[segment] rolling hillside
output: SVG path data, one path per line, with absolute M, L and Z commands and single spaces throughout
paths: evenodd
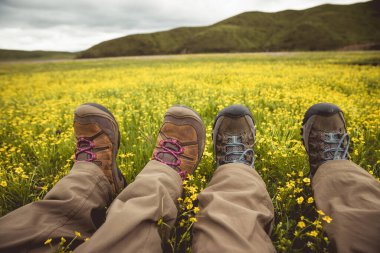
M 8 61 L 29 60 L 41 60 L 62 59 L 71 59 L 75 58 L 76 54 L 74 53 L 55 51 L 30 51 L 16 50 L 12 50 L 0 49 L 0 61 Z
M 209 26 L 201 27 L 186 27 L 155 33 L 131 35 L 103 42 L 92 47 L 80 53 L 78 58 L 88 58 L 135 55 L 146 55 L 192 53 L 231 52 L 285 51 L 333 50 L 372 49 L 380 49 L 380 0 L 375 0 L 370 2 L 347 5 L 324 5 L 300 11 L 288 10 L 275 13 L 253 12 L 246 12 Z

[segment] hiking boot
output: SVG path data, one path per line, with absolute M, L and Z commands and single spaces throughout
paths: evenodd
M 77 149 L 75 155 L 75 161 L 84 161 L 91 162 L 100 167 L 110 183 L 114 194 L 116 194 L 122 190 L 126 185 L 125 179 L 120 171 L 117 167 L 116 161 L 116 157 L 120 143 L 120 134 L 117 122 L 111 112 L 101 105 L 93 103 L 89 103 L 78 106 L 74 113 L 74 129 L 77 142 Z
M 327 103 L 320 103 L 314 105 L 307 110 L 304 117 L 301 130 L 302 140 L 309 158 L 310 168 L 310 176 L 313 176 L 320 165 L 330 160 L 336 160 L 341 159 L 348 160 L 349 137 L 346 130 L 346 126 L 343 113 L 339 107 L 333 104 Z
M 165 114 L 163 123 L 158 135 L 156 146 L 154 150 L 152 159 L 156 160 L 169 166 L 176 170 L 180 175 L 182 179 L 185 179 L 187 174 L 192 174 L 198 165 L 203 154 L 205 143 L 205 127 L 199 115 L 194 111 L 188 107 L 175 105 L 169 108 Z
M 242 105 L 233 105 L 223 109 L 223 110 L 219 112 L 215 119 L 213 130 L 213 144 L 217 167 L 224 164 L 233 163 L 242 163 L 252 167 L 254 167 L 254 153 L 255 131 L 254 122 L 250 110 L 246 107 Z

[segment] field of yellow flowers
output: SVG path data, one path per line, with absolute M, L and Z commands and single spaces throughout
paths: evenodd
M 380 177 L 380 66 L 380 52 L 330 52 L 324 53 L 231 54 L 174 56 L 170 57 L 136 57 L 58 62 L 10 63 L 0 65 L 0 216 L 28 203 L 41 199 L 58 180 L 67 174 L 73 164 L 73 155 L 75 147 L 72 124 L 74 107 L 86 102 L 101 103 L 112 111 L 119 124 L 122 136 L 118 159 L 118 164 L 128 182 L 132 182 L 151 156 L 157 133 L 166 109 L 174 104 L 184 104 L 197 110 L 204 120 L 207 130 L 207 145 L 202 161 L 195 174 L 184 181 L 184 195 L 179 200 L 179 216 L 176 225 L 163 245 L 167 252 L 191 252 L 191 226 L 196 221 L 195 214 L 200 211 L 197 205 L 197 194 L 207 186 L 215 168 L 213 159 L 211 135 L 213 120 L 219 110 L 231 104 L 244 104 L 251 109 L 257 129 L 255 168 L 265 181 L 275 207 L 276 223 L 271 237 L 278 252 L 328 252 L 328 240 L 322 229 L 323 222 L 333 222 L 319 210 L 315 206 L 308 176 L 308 161 L 300 139 L 300 129 L 303 116 L 308 107 L 317 102 L 334 102 L 343 109 L 348 125 L 348 131 L 352 139 L 351 158 L 375 177 Z M 166 225 L 160 219 L 157 226 Z

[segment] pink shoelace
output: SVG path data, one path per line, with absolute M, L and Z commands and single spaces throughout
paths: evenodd
M 187 171 L 182 170 L 177 173 L 180 175 L 180 176 L 182 180 L 182 181 L 186 179 L 187 175 Z
M 86 138 L 80 137 L 77 141 L 77 150 L 75 154 L 75 161 L 78 161 L 78 158 L 79 154 L 84 153 L 90 155 L 90 158 L 88 158 L 84 161 L 86 161 L 90 162 L 95 160 L 96 158 L 96 154 L 90 150 L 95 147 L 95 145 L 93 141 L 85 139 Z
M 179 155 L 184 153 L 184 149 L 177 140 L 173 139 L 165 139 L 167 140 L 162 140 L 159 142 L 159 146 L 163 149 L 162 150 L 155 152 L 153 156 L 155 160 L 156 160 L 169 166 L 173 166 L 176 167 L 180 165 L 181 163 L 181 159 L 180 161 Z M 171 162 L 165 161 L 159 157 L 157 156 L 160 154 L 168 154 L 172 155 L 175 159 L 175 162 Z M 182 170 L 178 172 L 182 180 L 186 180 L 187 172 Z M 173 149 L 166 146 L 166 144 L 171 144 L 177 148 L 178 150 Z

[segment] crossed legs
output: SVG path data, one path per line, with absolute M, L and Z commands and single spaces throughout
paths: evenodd
M 197 165 L 203 152 L 204 130 L 199 116 L 186 107 L 177 108 L 168 111 L 159 135 L 153 159 L 149 162 L 132 183 L 125 188 L 117 195 L 119 185 L 123 184 L 121 180 L 117 182 L 118 170 L 112 170 L 113 154 L 107 154 L 107 146 L 110 151 L 117 142 L 106 136 L 101 137 L 106 131 L 101 128 L 106 123 L 100 119 L 113 120 L 101 112 L 88 108 L 84 117 L 94 117 L 86 122 L 82 120 L 82 124 L 91 127 L 91 136 L 82 136 L 78 138 L 87 138 L 98 146 L 88 152 L 103 152 L 97 157 L 102 159 L 100 164 L 98 160 L 88 161 L 92 155 L 85 152 L 77 154 L 78 160 L 69 174 L 58 182 L 56 186 L 42 200 L 29 204 L 10 213 L 0 219 L 0 252 L 51 252 L 49 245 L 43 245 L 47 238 L 52 238 L 51 246 L 57 246 L 63 236 L 68 241 L 75 237 L 74 231 L 80 231 L 82 236 L 76 239 L 75 252 L 162 252 L 157 222 L 161 217 L 166 224 L 173 227 L 177 214 L 177 199 L 182 195 L 182 179 L 188 174 L 192 173 Z M 254 131 L 254 126 L 250 119 L 250 114 L 245 110 L 234 107 L 218 115 L 214 129 L 214 143 L 218 166 L 207 188 L 200 193 L 198 198 L 200 211 L 193 229 L 193 252 L 276 252 L 269 237 L 272 228 L 274 213 L 273 206 L 265 185 L 258 173 L 252 168 L 254 135 L 246 134 L 248 130 Z M 323 162 L 313 174 L 312 185 L 317 207 L 333 218 L 334 222 L 324 227 L 337 252 L 376 252 L 380 245 L 376 237 L 380 232 L 380 227 L 376 221 L 380 220 L 380 183 L 358 166 L 344 159 Z M 85 242 L 83 238 L 91 238 Z M 86 149 L 84 144 L 81 149 Z M 240 122 L 236 124 L 238 117 Z

